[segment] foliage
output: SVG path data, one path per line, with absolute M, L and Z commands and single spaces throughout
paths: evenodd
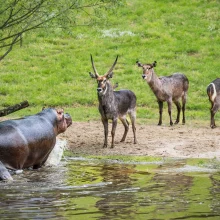
M 78 25 L 78 24 L 83 25 L 88 24 L 92 22 L 92 17 L 101 15 L 103 12 L 103 7 L 105 10 L 113 6 L 119 1 L 99 0 L 101 1 L 94 0 L 90 1 L 68 0 L 63 0 L 59 1 L 53 0 L 39 0 L 35 1 L 27 0 L 12 0 L 6 1 L 0 0 L 0 48 L 7 49 L 0 58 L 1 61 L 12 49 L 14 45 L 18 43 L 22 44 L 23 34 L 32 30 L 40 28 L 44 28 L 59 27 L 63 29 L 67 29 L 70 27 Z
M 210 106 L 206 92 L 206 88 L 209 83 L 219 76 L 219 46 L 219 3 L 215 1 L 193 0 L 189 4 L 187 0 L 171 1 L 138 0 L 133 1 L 128 0 L 115 10 L 107 10 L 105 14 L 100 11 L 101 15 L 94 18 L 94 26 L 75 26 L 65 31 L 59 28 L 48 28 L 44 30 L 38 30 L 25 35 L 25 44 L 20 48 L 16 47 L 7 58 L 1 62 L 0 70 L 1 74 L 0 87 L 1 107 L 8 106 L 27 99 L 32 107 L 14 114 L 22 114 L 34 112 L 44 106 L 61 106 L 67 108 L 69 113 L 78 115 L 80 120 L 89 120 L 94 118 L 99 119 L 97 108 L 96 81 L 90 78 L 88 73 L 92 70 L 90 59 L 92 53 L 99 74 L 105 73 L 115 60 L 116 55 L 120 56 L 114 72 L 112 83 L 119 82 L 119 89 L 126 88 L 133 90 L 137 97 L 138 109 L 138 118 L 158 119 L 158 106 L 154 95 L 147 84 L 141 78 L 142 71 L 134 64 L 138 59 L 143 63 L 157 61 L 158 65 L 155 70 L 158 75 L 169 75 L 174 72 L 182 72 L 189 78 L 190 84 L 186 114 L 187 119 L 204 119 L 209 120 L 209 110 Z M 77 19 L 83 23 L 88 19 L 82 14 L 78 14 Z M 168 115 L 165 106 L 164 116 Z M 220 118 L 218 113 L 216 119 Z

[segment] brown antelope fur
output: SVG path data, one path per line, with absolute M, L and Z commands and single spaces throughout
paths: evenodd
M 126 116 L 128 114 L 131 120 L 134 138 L 134 143 L 137 143 L 135 122 L 136 120 L 136 96 L 132 91 L 128 90 L 124 90 L 114 91 L 115 86 L 112 86 L 109 79 L 113 77 L 113 70 L 117 62 L 118 55 L 114 63 L 107 73 L 101 76 L 98 73 L 95 67 L 92 56 L 91 54 L 91 61 L 94 72 L 94 74 L 90 72 L 91 78 L 96 78 L 98 86 L 97 88 L 97 92 L 99 104 L 99 110 L 104 128 L 104 143 L 103 148 L 107 147 L 108 143 L 108 120 L 112 120 L 112 127 L 111 134 L 112 138 L 111 147 L 112 149 L 114 146 L 114 141 L 116 128 L 117 124 L 117 120 L 120 119 L 125 129 L 124 134 L 121 140 L 121 142 L 125 141 L 126 136 L 128 132 L 129 126 Z
M 217 78 L 208 85 L 207 90 L 207 94 L 209 98 L 209 100 L 211 104 L 210 115 L 211 113 L 210 126 L 212 128 L 216 128 L 215 121 L 214 117 L 217 111 L 219 110 L 220 106 L 220 78 Z
M 180 97 L 182 100 L 182 110 L 183 116 L 182 123 L 185 124 L 185 107 L 189 82 L 187 78 L 184 74 L 178 73 L 174 73 L 173 75 L 161 77 L 157 77 L 156 73 L 154 71 L 154 67 L 156 67 L 157 62 L 155 61 L 151 64 L 142 64 L 138 61 L 136 62 L 138 66 L 138 67 L 142 67 L 143 71 L 142 77 L 148 84 L 155 95 L 157 99 L 159 106 L 159 121 L 158 125 L 162 125 L 163 102 L 167 102 L 168 106 L 168 111 L 170 119 L 170 124 L 172 127 L 173 123 L 171 114 L 172 106 L 172 102 L 174 102 L 177 108 L 177 117 L 175 123 L 176 124 L 178 124 L 180 119 L 181 105 L 179 101 Z

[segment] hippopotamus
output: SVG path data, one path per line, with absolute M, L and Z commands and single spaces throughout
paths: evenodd
M 62 110 L 57 110 L 53 108 L 48 108 L 43 110 L 37 114 L 18 119 L 11 120 L 7 120 L 0 123 L 0 179 L 13 179 L 7 169 L 14 170 L 14 171 L 32 167 L 33 169 L 37 169 L 41 167 L 45 162 L 56 143 L 56 136 L 61 133 L 62 133 L 72 124 L 72 120 L 70 115 Z

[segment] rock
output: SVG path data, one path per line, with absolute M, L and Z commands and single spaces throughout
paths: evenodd
M 60 162 L 62 158 L 64 150 L 67 148 L 67 142 L 66 140 L 62 140 L 57 138 L 56 141 L 56 143 L 47 160 L 45 163 L 45 166 L 57 166 Z

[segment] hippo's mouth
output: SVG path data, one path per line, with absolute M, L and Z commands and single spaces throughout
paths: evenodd
M 71 116 L 67 113 L 64 114 L 65 121 L 66 120 L 67 126 L 68 128 L 71 124 L 72 126 L 72 120 Z

